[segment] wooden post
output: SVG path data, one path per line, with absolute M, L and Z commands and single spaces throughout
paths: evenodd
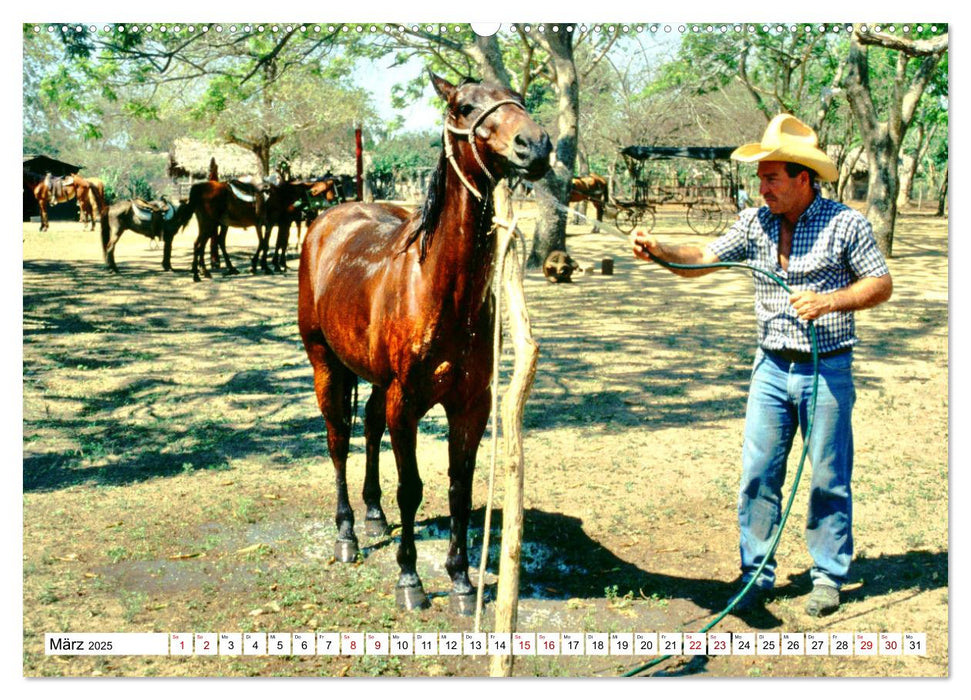
M 508 327 L 514 353 L 514 366 L 510 383 L 503 397 L 501 409 L 502 443 L 502 458 L 499 463 L 505 476 L 505 492 L 499 573 L 495 611 L 495 632 L 516 632 L 518 617 L 518 600 L 523 522 L 524 463 L 522 441 L 522 423 L 524 407 L 533 383 L 538 359 L 538 346 L 532 337 L 522 280 L 522 272 L 519 256 L 514 249 L 496 263 L 502 264 L 500 289 L 503 307 L 507 309 Z M 498 221 L 511 222 L 513 218 L 511 191 L 503 180 L 495 189 L 495 210 Z M 513 655 L 490 657 L 490 676 L 512 676 Z M 514 235 L 513 231 L 500 225 L 497 232 L 500 251 L 505 251 Z
M 356 169 L 356 187 L 357 201 L 363 201 L 363 158 L 362 129 L 359 127 L 355 129 L 355 147 Z

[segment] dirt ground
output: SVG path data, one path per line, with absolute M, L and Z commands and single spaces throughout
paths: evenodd
M 446 424 L 437 408 L 420 425 L 419 457 L 425 488 L 419 519 L 419 570 L 434 605 L 427 611 L 405 614 L 394 609 L 395 535 L 366 543 L 363 561 L 349 566 L 333 562 L 334 483 L 309 369 L 296 329 L 296 257 L 288 274 L 221 276 L 194 285 L 188 270 L 194 227 L 176 237 L 173 274 L 162 273 L 161 251 L 128 232 L 117 247 L 118 276 L 103 270 L 98 234 L 58 221 L 45 234 L 23 225 L 23 675 L 28 676 L 487 676 L 484 657 L 55 657 L 43 652 L 45 632 L 469 631 L 474 623 L 449 611 L 444 560 L 447 537 Z M 633 259 L 619 239 L 577 224 L 570 227 L 569 252 L 585 267 L 570 284 L 552 285 L 530 270 L 524 283 L 542 359 L 525 416 L 526 510 L 519 630 L 533 632 L 697 632 L 724 608 L 737 576 L 736 496 L 744 406 L 755 336 L 749 276 L 731 270 L 688 281 Z M 802 536 L 807 488 L 802 484 L 780 547 L 777 598 L 756 618 L 725 617 L 712 632 L 923 632 L 928 640 L 926 656 L 676 656 L 648 673 L 708 677 L 947 677 L 949 669 L 948 498 L 948 220 L 908 211 L 900 219 L 890 264 L 896 287 L 891 302 L 858 315 L 855 499 L 856 559 L 841 611 L 820 621 L 803 613 L 811 563 Z M 513 666 L 516 676 L 615 677 L 650 660 L 638 656 L 523 657 Z M 480 557 L 490 457 L 488 432 L 479 453 L 470 546 L 475 569 Z M 363 437 L 357 427 L 348 468 L 353 502 L 362 519 Z M 703 241 L 673 211 L 661 213 L 656 231 L 673 241 Z M 395 472 L 386 436 L 381 477 L 386 511 L 396 521 Z M 241 270 L 254 249 L 255 233 L 233 229 L 229 249 Z M 487 591 L 493 591 L 503 495 L 499 489 L 493 518 Z M 614 275 L 599 274 L 606 257 L 614 259 Z M 483 613 L 483 631 L 492 629 L 492 605 Z

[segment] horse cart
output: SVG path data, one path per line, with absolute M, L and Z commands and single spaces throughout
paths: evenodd
M 679 205 L 684 207 L 687 225 L 697 234 L 714 235 L 723 232 L 733 220 L 738 210 L 740 180 L 737 163 L 729 159 L 734 147 L 666 147 L 630 146 L 621 150 L 631 181 L 630 198 L 611 198 L 611 202 L 616 209 L 616 227 L 628 234 L 636 228 L 652 230 L 656 222 L 657 208 L 661 205 Z

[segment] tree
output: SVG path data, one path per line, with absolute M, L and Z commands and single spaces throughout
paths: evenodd
M 40 91 L 50 108 L 71 116 L 77 130 L 88 138 L 124 142 L 132 133 L 125 126 L 147 121 L 161 123 L 171 119 L 190 124 L 196 135 L 241 145 L 256 153 L 264 174 L 269 170 L 272 150 L 283 142 L 346 143 L 354 125 L 375 119 L 365 91 L 349 84 L 351 62 L 345 57 L 337 33 L 306 25 L 266 26 L 191 24 L 148 26 L 140 30 L 113 24 L 109 32 L 59 31 L 65 57 L 48 68 Z
M 885 32 L 871 31 L 862 25 L 855 25 L 851 39 L 844 84 L 847 98 L 866 149 L 869 171 L 866 215 L 873 225 L 878 245 L 886 255 L 891 256 L 899 186 L 898 161 L 905 136 L 914 118 L 917 106 L 925 90 L 933 79 L 940 63 L 948 48 L 947 27 L 932 36 L 933 32 L 929 27 L 924 33 L 929 37 L 906 38 Z M 885 53 L 879 58 L 894 61 L 894 76 L 881 95 L 871 81 L 871 46 Z M 885 118 L 880 117 L 882 101 Z

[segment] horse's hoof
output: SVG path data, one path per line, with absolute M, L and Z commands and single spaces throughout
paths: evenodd
M 356 560 L 358 553 L 358 546 L 356 542 L 349 540 L 337 540 L 335 544 L 335 559 L 342 563 L 351 563 Z
M 454 612 L 466 616 L 470 616 L 474 615 L 476 607 L 477 595 L 475 592 L 465 593 L 456 593 L 452 592 L 449 596 L 450 609 Z
M 397 587 L 395 593 L 397 607 L 401 610 L 411 610 L 426 609 L 430 607 L 430 603 L 420 583 L 418 586 Z
M 373 519 L 367 519 L 365 522 L 365 534 L 369 537 L 373 538 L 386 536 L 386 535 L 390 534 L 390 529 L 385 519 L 381 518 L 377 518 Z

